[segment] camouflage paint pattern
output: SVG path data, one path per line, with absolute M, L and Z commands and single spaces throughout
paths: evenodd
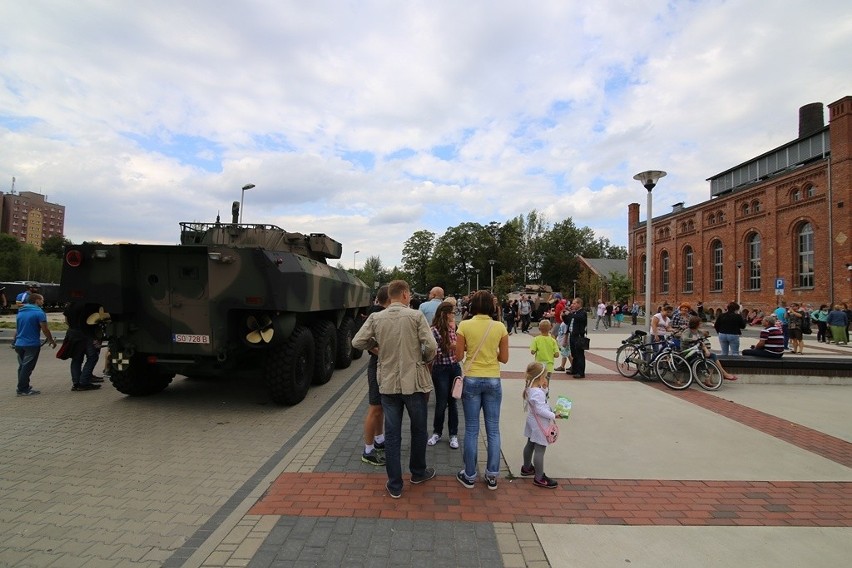
M 370 304 L 370 288 L 346 271 L 329 266 L 325 259 L 339 257 L 341 245 L 322 234 L 306 236 L 269 225 L 182 223 L 182 245 L 94 244 L 70 245 L 65 249 L 61 286 L 63 299 L 82 301 L 111 314 L 103 328 L 112 353 L 124 361 L 137 353 L 156 358 L 159 371 L 203 376 L 256 368 L 261 357 L 256 356 L 258 351 L 281 343 L 288 338 L 297 325 L 309 326 L 319 320 L 328 320 L 338 327 L 346 316 L 358 321 Z M 271 319 L 274 335 L 271 343 L 250 344 L 246 339 L 250 317 Z M 80 259 L 76 267 L 68 259 Z

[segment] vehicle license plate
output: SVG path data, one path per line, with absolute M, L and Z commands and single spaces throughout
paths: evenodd
M 173 342 L 178 343 L 206 344 L 210 344 L 210 339 L 208 335 L 179 334 L 173 334 Z

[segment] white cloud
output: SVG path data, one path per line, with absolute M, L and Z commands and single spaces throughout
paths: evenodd
M 768 7 L 744 0 L 603 2 L 384 2 L 296 1 L 106 3 L 90 0 L 66 5 L 35 0 L 0 4 L 0 19 L 8 24 L 0 38 L 0 176 L 17 177 L 17 189 L 38 191 L 67 206 L 66 235 L 73 240 L 177 242 L 178 221 L 227 217 L 245 182 L 258 186 L 245 194 L 244 220 L 279 224 L 292 231 L 325 232 L 344 244 L 343 265 L 354 249 L 397 265 L 404 240 L 420 228 L 439 233 L 463 221 L 504 221 L 537 207 L 554 223 L 567 216 L 620 244 L 626 243 L 626 204 L 645 201 L 645 191 L 631 178 L 636 171 L 660 167 L 670 173 L 654 193 L 659 212 L 678 200 L 693 204 L 709 197 L 707 177 L 797 137 L 797 107 L 815 101 L 829 103 L 851 93 L 847 74 L 852 65 L 852 15 L 843 1 L 782 0 Z M 452 152 L 432 154 L 435 147 L 453 148 Z

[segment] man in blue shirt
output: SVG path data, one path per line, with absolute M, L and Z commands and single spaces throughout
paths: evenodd
M 32 282 L 27 285 L 27 290 L 20 293 L 16 296 L 16 302 L 19 304 L 26 304 L 29 296 L 34 293 L 38 293 L 38 284 Z
M 781 301 L 779 305 L 774 312 L 778 324 L 781 328 L 783 333 L 783 349 L 788 351 L 789 338 L 788 315 L 788 310 L 786 301 Z
M 427 323 L 431 326 L 438 306 L 444 301 L 444 290 L 438 286 L 431 289 L 429 296 L 429 301 L 423 303 L 419 306 L 419 310 L 426 316 Z
M 39 358 L 42 331 L 53 349 L 57 345 L 47 325 L 47 318 L 41 307 L 45 301 L 39 293 L 29 293 L 26 299 L 26 303 L 19 308 L 16 319 L 16 330 L 13 345 L 17 355 L 19 365 L 18 370 L 17 396 L 27 396 L 40 394 L 40 391 L 33 389 L 30 384 L 30 378 Z

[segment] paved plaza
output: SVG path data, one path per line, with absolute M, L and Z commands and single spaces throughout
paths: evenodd
M 561 483 L 556 491 L 541 489 L 518 477 L 523 444 L 522 372 L 529 360 L 530 335 L 510 336 L 510 362 L 504 366 L 501 424 L 503 460 L 498 490 L 489 492 L 481 482 L 468 491 L 455 480 L 462 454 L 448 447 L 447 436 L 426 453 L 438 477 L 420 485 L 405 484 L 399 501 L 386 495 L 384 470 L 360 462 L 362 426 L 366 403 L 366 357 L 337 372 L 328 384 L 311 388 L 305 401 L 293 408 L 271 405 L 260 382 L 178 379 L 164 392 L 152 397 L 128 398 L 106 384 L 100 391 L 72 392 L 67 366 L 45 347 L 32 381 L 41 396 L 15 397 L 15 357 L 8 345 L 9 330 L 0 333 L 0 364 L 6 373 L 0 394 L 0 566 L 71 567 L 377 566 L 688 567 L 831 567 L 847 565 L 852 552 L 852 384 L 759 384 L 744 377 L 711 394 L 694 388 L 679 392 L 618 376 L 614 364 L 615 350 L 633 327 L 592 333 L 585 380 L 557 373 L 550 394 L 572 397 L 575 407 L 545 459 L 547 474 Z M 852 349 L 806 343 L 810 355 L 848 359 Z M 403 465 L 407 464 L 407 428 L 403 435 Z M 479 463 L 485 460 L 483 429 Z

